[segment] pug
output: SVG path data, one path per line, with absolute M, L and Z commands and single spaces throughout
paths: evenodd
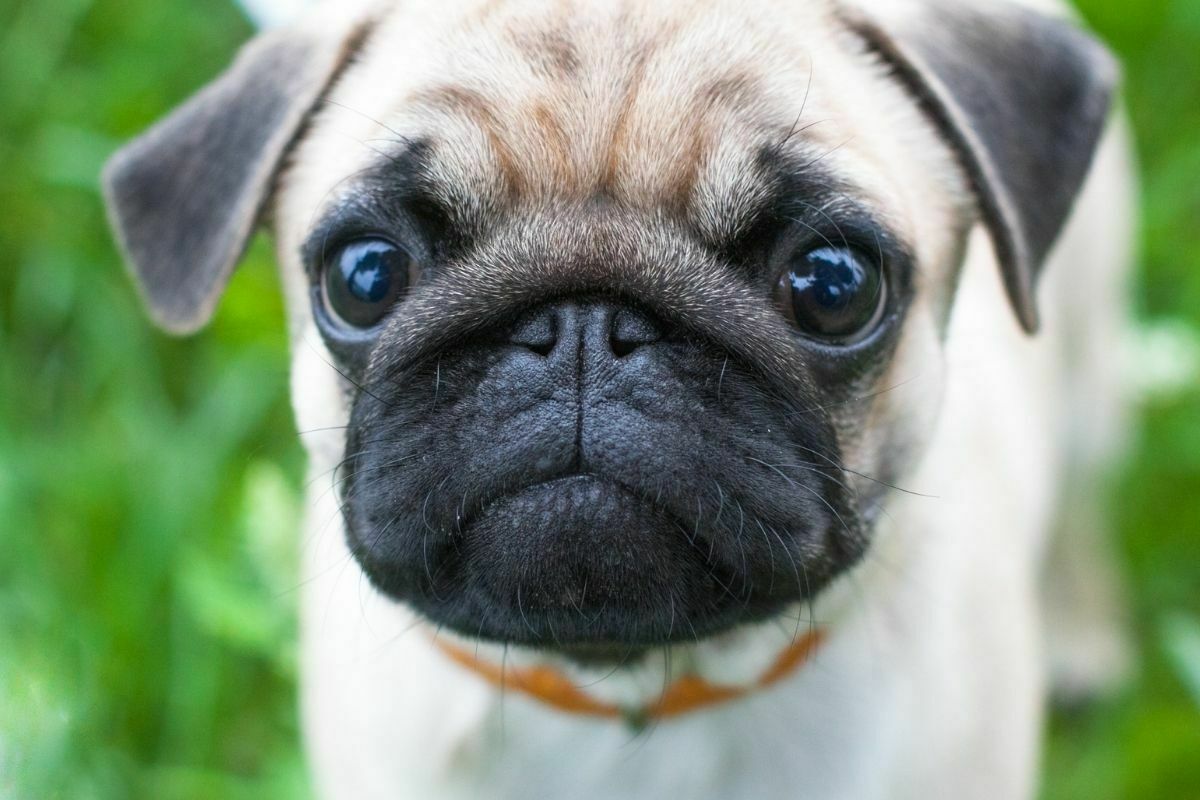
M 1115 363 L 1131 224 L 1128 142 L 1111 109 L 1118 72 L 1108 52 L 1054 4 L 936 0 L 674 0 L 411 0 L 329 4 L 248 44 L 228 72 L 111 159 L 103 180 L 115 230 L 153 320 L 176 335 L 202 328 L 258 224 L 274 232 L 289 316 L 295 417 L 311 459 L 302 585 L 302 703 L 307 750 L 321 798 L 483 798 L 1029 798 L 1035 793 L 1041 720 L 1051 677 L 1085 691 L 1111 678 L 1122 660 L 1111 581 L 1104 575 L 1095 481 L 1121 439 L 1122 403 Z

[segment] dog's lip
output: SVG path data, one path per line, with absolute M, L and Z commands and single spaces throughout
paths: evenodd
M 460 531 L 468 527 L 480 517 L 484 516 L 492 506 L 507 499 L 539 491 L 548 491 L 574 483 L 593 482 L 617 491 L 635 501 L 644 504 L 656 513 L 667 517 L 676 524 L 681 524 L 670 510 L 657 502 L 645 492 L 641 491 L 614 477 L 592 471 L 570 471 L 548 478 L 533 481 L 515 488 L 503 490 L 487 496 L 480 501 L 469 511 L 461 515 L 457 521 L 457 527 Z

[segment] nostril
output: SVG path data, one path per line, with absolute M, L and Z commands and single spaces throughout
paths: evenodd
M 510 336 L 511 343 L 528 349 L 544 357 L 550 355 L 558 341 L 558 324 L 557 315 L 549 310 L 541 310 L 518 321 Z
M 614 354 L 618 357 L 625 357 L 641 347 L 663 339 L 663 331 L 654 321 L 642 314 L 629 309 L 621 309 L 614 314 L 610 334 L 610 345 Z

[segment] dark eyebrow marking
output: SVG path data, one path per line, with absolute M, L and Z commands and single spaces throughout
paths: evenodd
M 828 167 L 820 163 L 820 158 L 812 158 L 810 152 L 784 147 L 779 144 L 770 144 L 760 147 L 756 160 L 768 187 L 768 198 L 764 205 L 765 213 L 775 213 L 802 198 L 805 203 L 818 206 L 831 205 L 852 205 L 865 212 L 865 201 L 858 199 L 863 193 Z
M 432 156 L 432 144 L 426 139 L 408 140 L 399 152 L 393 154 L 381 153 L 379 162 L 349 177 L 340 189 L 340 198 L 324 211 L 301 246 L 302 259 L 309 270 L 319 266 L 325 252 L 346 236 L 391 230 L 399 226 L 411 226 L 414 220 L 448 226 L 449 214 L 440 208 L 439 193 L 430 185 L 428 165 Z
M 575 43 L 561 27 L 549 27 L 539 30 L 527 30 L 516 26 L 508 31 L 509 37 L 531 66 L 546 77 L 557 80 L 567 80 L 576 76 L 580 70 L 582 62 Z
M 789 233 L 821 243 L 839 246 L 844 244 L 855 245 L 901 267 L 898 276 L 906 288 L 914 262 L 913 249 L 867 200 L 858 189 L 804 153 L 782 148 L 776 143 L 760 147 L 756 162 L 767 190 L 763 200 L 745 226 L 735 235 L 716 247 L 726 258 L 745 264 L 764 257 Z

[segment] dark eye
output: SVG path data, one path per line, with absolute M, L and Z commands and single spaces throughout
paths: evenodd
M 375 325 L 408 288 L 414 269 L 414 261 L 407 251 L 384 239 L 378 238 L 366 238 L 353 241 L 334 252 L 326 264 L 324 279 L 324 292 L 327 305 L 338 318 L 350 326 L 365 328 Z
M 855 248 L 826 246 L 793 255 L 776 286 L 777 301 L 792 322 L 802 331 L 815 337 L 846 343 L 860 338 L 870 331 L 882 316 L 885 302 L 886 288 L 881 266 L 878 261 Z

